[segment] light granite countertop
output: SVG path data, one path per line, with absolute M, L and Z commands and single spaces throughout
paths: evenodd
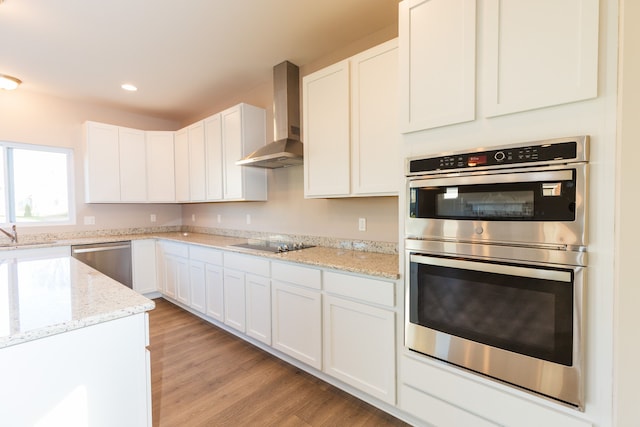
M 86 244 L 155 238 L 190 244 L 194 244 L 234 252 L 266 257 L 279 260 L 299 263 L 377 277 L 395 280 L 399 278 L 399 269 L 398 254 L 385 253 L 351 249 L 352 245 L 346 248 L 325 246 L 323 240 L 305 242 L 315 247 L 283 253 L 274 253 L 234 247 L 235 244 L 247 243 L 251 239 L 247 238 L 195 232 L 185 232 L 173 231 L 171 232 L 162 232 L 127 234 L 108 234 L 60 239 L 48 238 L 41 242 L 31 241 L 27 247 L 31 248 L 52 246 Z M 9 247 L 4 249 L 15 249 L 15 247 Z
M 13 258 L 6 256 L 0 260 L 0 349 L 6 347 L 64 332 L 151 310 L 155 307 L 154 302 L 91 268 L 71 257 L 33 258 L 28 257 Z

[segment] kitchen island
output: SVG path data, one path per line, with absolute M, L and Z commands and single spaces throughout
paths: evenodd
M 114 426 L 136 426 L 151 425 L 151 414 L 147 311 L 154 308 L 153 302 L 69 256 L 44 255 L 34 252 L 13 251 L 0 257 L 0 396 L 0 415 L 3 425 L 20 426 Z

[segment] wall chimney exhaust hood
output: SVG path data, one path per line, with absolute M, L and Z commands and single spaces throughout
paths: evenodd
M 295 64 L 285 61 L 273 67 L 274 85 L 274 131 L 275 141 L 264 146 L 238 161 L 236 165 L 273 169 L 299 165 L 303 164 L 303 146 L 300 140 L 300 109 L 299 80 L 299 69 Z

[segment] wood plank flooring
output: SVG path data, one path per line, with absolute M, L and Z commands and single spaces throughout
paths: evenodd
M 198 318 L 163 299 L 155 299 L 156 309 L 150 312 L 150 340 L 152 380 L 153 427 L 250 426 L 406 426 L 407 424 L 377 409 L 305 372 Z

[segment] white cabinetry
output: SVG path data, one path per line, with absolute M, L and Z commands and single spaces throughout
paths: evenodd
M 216 114 L 204 120 L 205 146 L 205 151 L 206 157 L 205 161 L 206 173 L 206 199 L 209 201 L 223 200 L 223 177 L 222 154 L 222 123 L 220 114 Z
M 405 0 L 400 3 L 399 11 L 400 67 L 400 128 L 403 133 L 474 120 L 475 116 L 475 71 L 476 27 L 476 2 L 467 0 Z
M 265 316 L 264 312 L 269 313 L 269 309 L 261 306 L 268 303 L 270 264 L 268 260 L 262 258 L 233 253 L 224 253 L 224 323 L 255 338 L 266 340 L 270 335 L 270 318 Z
M 174 159 L 174 151 L 173 132 L 150 132 L 93 122 L 85 122 L 85 198 L 87 203 L 119 203 L 175 202 Z
M 174 132 L 164 131 L 146 131 L 146 138 L 147 180 L 147 201 L 152 203 L 163 202 L 175 202 L 174 141 Z
M 190 283 L 191 297 L 190 306 L 201 313 L 209 315 L 218 320 L 222 320 L 223 293 L 222 292 L 222 252 L 217 250 L 194 245 L 189 247 L 189 266 L 190 272 L 189 277 Z
M 147 197 L 146 145 L 145 132 L 140 130 L 126 128 L 118 127 L 119 139 L 120 198 L 120 202 L 137 202 L 146 201 Z
M 303 121 L 305 197 L 337 197 L 398 194 L 399 187 L 399 145 L 397 115 L 397 40 L 394 39 L 340 62 L 303 77 Z
M 324 331 L 324 371 L 337 378 L 390 404 L 395 404 L 396 377 L 395 372 L 396 361 L 395 316 L 395 283 L 331 272 L 325 272 L 323 282 L 326 294 L 324 302 Z
M 317 369 L 322 369 L 322 321 L 321 270 L 286 263 L 272 262 L 272 339 L 274 348 Z
M 162 259 L 159 264 L 161 277 L 162 288 L 162 292 L 171 298 L 176 299 L 184 304 L 189 305 L 189 277 L 188 254 L 188 246 L 183 244 L 163 241 L 158 243 L 159 253 Z
M 400 65 L 400 129 L 405 133 L 475 120 L 475 103 L 482 107 L 481 117 L 492 117 L 597 97 L 599 0 L 573 0 L 511 1 L 489 0 L 482 2 L 463 0 L 405 0 L 400 3 L 399 15 Z M 477 18 L 483 33 L 478 38 L 476 29 L 476 3 L 481 6 Z M 476 65 L 476 45 L 480 54 Z M 482 86 L 476 91 L 476 83 Z
M 175 132 L 174 140 L 175 150 L 175 186 L 176 200 L 179 202 L 190 202 L 190 184 L 189 161 L 189 147 L 188 132 L 187 128 L 184 128 Z
M 4 402 L 0 407 L 0 417 L 3 426 L 151 426 L 151 384 L 148 345 L 148 325 L 146 313 L 141 313 L 53 335 L 0 349 L 0 401 Z
M 132 248 L 132 265 L 133 289 L 142 294 L 153 292 L 157 291 L 156 243 L 154 239 L 145 239 L 143 240 L 134 240 L 131 242 Z
M 204 125 L 201 121 L 187 127 L 188 139 L 189 175 L 189 200 L 193 202 L 205 201 L 205 187 L 206 183 L 205 166 L 205 148 Z
M 119 132 L 118 127 L 106 124 L 91 122 L 86 122 L 84 126 L 85 172 L 85 199 L 86 203 L 105 202 L 120 202 L 120 175 Z
M 236 166 L 235 162 L 266 144 L 266 113 L 264 109 L 242 103 L 220 112 L 222 144 L 223 196 L 224 201 L 234 200 L 259 201 L 267 200 L 267 189 L 266 170 L 261 168 Z
M 484 100 L 485 116 L 495 116 L 593 98 L 597 96 L 599 0 L 549 0 L 530 2 L 516 2 L 489 0 L 484 3 L 484 73 L 483 88 L 486 93 Z M 541 22 L 544 28 L 541 32 Z

